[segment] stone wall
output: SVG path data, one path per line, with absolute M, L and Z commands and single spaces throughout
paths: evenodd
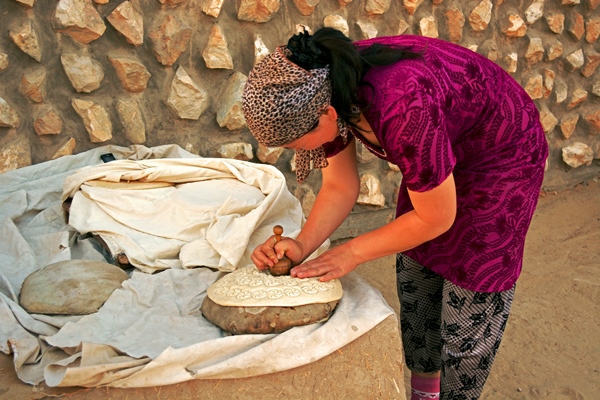
M 292 0 L 86 0 L 1 0 L 0 19 L 3 29 L 0 38 L 0 173 L 108 144 L 127 146 L 135 143 L 150 146 L 174 143 L 202 156 L 235 158 L 274 164 L 287 175 L 290 188 L 309 210 L 321 181 L 316 172 L 300 187 L 295 181 L 293 151 L 262 147 L 249 135 L 241 110 L 240 95 L 248 73 L 256 61 L 291 37 L 301 23 L 313 31 L 322 26 L 335 26 L 355 40 L 379 36 L 414 34 L 436 37 L 464 45 L 498 63 L 525 87 L 538 106 L 551 151 L 544 185 L 547 190 L 559 190 L 598 176 L 600 169 L 600 50 L 600 0 L 522 1 L 514 0 Z M 342 227 L 338 237 L 350 236 L 390 219 L 401 174 L 396 169 L 359 147 L 362 193 L 352 218 Z

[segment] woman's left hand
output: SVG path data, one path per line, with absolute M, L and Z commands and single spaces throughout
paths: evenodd
M 348 243 L 332 248 L 313 260 L 307 261 L 291 269 L 290 274 L 294 277 L 303 278 L 318 277 L 321 282 L 329 281 L 343 276 L 354 270 L 358 265 L 352 253 L 350 245 Z

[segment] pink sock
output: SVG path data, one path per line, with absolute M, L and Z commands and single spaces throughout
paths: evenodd
M 411 377 L 411 400 L 438 400 L 440 393 L 440 376 L 436 377 L 428 378 L 417 376 L 413 374 Z

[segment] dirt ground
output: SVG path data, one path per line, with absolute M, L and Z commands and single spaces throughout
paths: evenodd
M 524 269 L 518 284 L 511 314 L 502 344 L 481 399 L 501 400 L 506 399 L 600 399 L 600 183 L 593 181 L 560 193 L 547 193 L 542 195 L 526 242 Z M 299 373 L 312 375 L 317 382 L 322 382 L 321 388 L 328 388 L 327 378 L 334 375 L 333 369 L 349 368 L 341 356 L 344 350 L 301 369 L 286 371 L 276 379 L 281 389 L 277 398 L 301 398 L 292 394 L 301 392 L 302 383 L 296 379 Z M 101 388 L 79 392 L 64 391 L 66 397 L 100 400 L 104 399 L 213 398 L 202 392 L 179 391 L 174 387 L 145 391 L 129 390 L 109 391 Z M 360 266 L 357 272 L 380 291 L 397 313 L 399 308 L 395 288 L 393 256 Z M 8 356 L 0 354 L 0 399 L 50 398 L 43 393 L 17 381 Z M 359 338 L 352 350 L 379 360 L 399 351 L 386 352 L 372 337 Z M 336 382 L 335 385 L 354 385 L 375 380 L 368 372 L 373 372 L 365 362 L 364 376 L 359 380 L 357 373 L 336 375 L 336 379 L 345 376 L 348 382 Z M 345 396 L 335 395 L 331 392 L 309 390 L 304 398 L 319 399 L 350 398 L 357 399 L 356 394 Z M 401 398 L 393 390 L 376 395 L 373 391 L 368 398 Z M 376 333 L 383 332 L 387 340 L 398 331 L 382 325 Z M 230 398 L 265 398 L 258 390 Z M 220 384 L 222 389 L 227 383 L 215 383 L 212 392 L 217 395 Z M 408 393 L 408 372 L 405 371 L 406 388 Z M 390 370 L 402 371 L 392 364 Z M 311 384 L 312 380 L 305 380 L 304 384 Z
M 600 399 L 600 185 L 597 180 L 560 193 L 546 193 L 542 195 L 527 238 L 523 271 L 518 283 L 510 317 L 500 349 L 481 399 L 499 400 L 508 399 Z M 390 305 L 399 311 L 391 270 L 386 267 L 380 271 L 374 270 L 381 265 L 372 264 L 360 267 L 360 273 L 383 293 Z M 409 384 L 407 371 L 405 381 L 407 389 Z

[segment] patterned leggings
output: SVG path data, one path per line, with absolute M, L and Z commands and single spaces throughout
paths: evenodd
M 410 370 L 416 372 L 432 372 L 441 371 L 440 400 L 461 399 L 476 399 L 480 396 L 502 338 L 512 302 L 515 288 L 499 293 L 481 293 L 460 288 L 402 254 L 398 254 L 396 268 L 398 293 L 401 307 L 401 330 L 406 363 Z

